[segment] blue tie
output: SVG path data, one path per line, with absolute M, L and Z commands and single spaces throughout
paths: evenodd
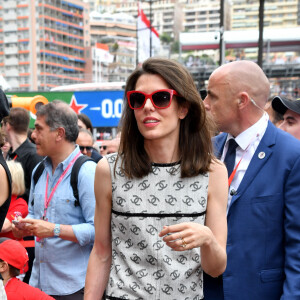
M 230 177 L 230 176 L 233 171 L 235 163 L 236 153 L 236 149 L 238 145 L 235 140 L 236 139 L 230 139 L 229 141 L 228 148 L 224 161 L 225 165 L 226 165 L 228 172 L 228 177 Z

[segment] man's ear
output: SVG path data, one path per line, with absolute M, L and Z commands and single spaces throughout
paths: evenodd
M 238 102 L 237 102 L 240 109 L 241 109 L 245 107 L 249 104 L 250 100 L 250 99 L 247 93 L 244 92 L 240 94 L 238 98 Z
M 58 141 L 64 138 L 65 136 L 65 128 L 61 127 L 60 126 L 57 130 L 57 134 L 56 139 Z

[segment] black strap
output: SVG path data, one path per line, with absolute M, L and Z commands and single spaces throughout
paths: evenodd
M 78 184 L 78 174 L 80 169 L 82 165 L 83 164 L 88 161 L 93 161 L 94 163 L 94 160 L 87 156 L 83 155 L 78 157 L 73 166 L 71 173 L 70 183 L 73 190 L 73 194 L 76 200 L 75 201 L 75 207 L 80 205 L 79 199 Z
M 40 162 L 36 170 L 35 169 L 35 173 L 33 175 L 33 181 L 34 185 L 36 185 L 38 181 L 44 170 L 44 166 L 43 162 Z M 32 198 L 31 204 L 33 207 L 34 203 L 34 198 Z
M 78 174 L 81 167 L 84 163 L 88 161 L 93 161 L 94 163 L 94 160 L 87 156 L 83 155 L 78 157 L 74 164 L 72 168 L 70 182 L 71 186 L 73 190 L 73 194 L 76 200 L 75 201 L 75 207 L 76 207 L 80 205 L 79 199 L 78 186 Z M 41 162 L 38 166 L 33 176 L 33 181 L 35 185 L 38 181 L 44 170 L 44 164 Z M 34 204 L 34 198 L 31 203 L 32 207 Z
M 33 176 L 33 180 L 35 186 L 38 181 L 44 170 L 44 165 L 42 161 L 41 164 L 40 162 Z

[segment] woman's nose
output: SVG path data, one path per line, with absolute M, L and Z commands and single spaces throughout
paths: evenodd
M 155 108 L 150 98 L 147 98 L 145 103 L 144 108 L 148 109 L 152 109 Z

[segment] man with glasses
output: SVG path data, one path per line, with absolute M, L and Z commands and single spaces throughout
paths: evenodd
M 103 156 L 107 155 L 118 151 L 119 146 L 119 142 L 120 142 L 119 138 L 115 138 L 111 140 L 105 140 L 101 142 L 100 149 L 100 154 Z
M 97 164 L 102 157 L 98 152 L 97 150 L 93 148 L 93 146 L 94 142 L 93 137 L 90 131 L 85 129 L 80 129 L 79 132 L 76 142 L 78 144 L 82 154 L 91 157 Z
M 227 245 L 227 266 L 223 275 L 217 278 L 206 276 L 204 280 L 204 292 L 206 300 L 212 300 L 293 299 L 300 299 L 300 256 L 300 203 L 299 199 L 300 189 L 300 142 L 274 126 L 263 109 L 268 99 L 270 90 L 270 83 L 260 67 L 252 61 L 238 61 L 223 65 L 215 70 L 211 75 L 209 79 L 207 95 L 204 101 L 206 109 L 212 116 L 219 129 L 222 133 L 215 138 L 216 151 L 220 159 L 225 162 L 229 175 L 228 183 L 229 189 L 227 211 L 228 234 Z

